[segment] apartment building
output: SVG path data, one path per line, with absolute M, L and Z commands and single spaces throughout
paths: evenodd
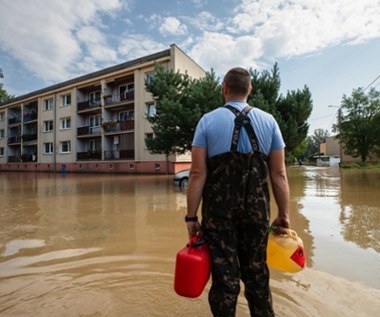
M 0 106 L 0 171 L 39 171 L 62 172 L 151 173 L 173 173 L 190 165 L 190 155 L 171 156 L 168 163 L 164 155 L 150 154 L 145 145 L 145 139 L 154 136 L 147 116 L 155 115 L 155 102 L 145 88 L 145 81 L 154 76 L 154 65 L 157 61 L 166 67 L 175 71 L 186 72 L 193 78 L 199 78 L 205 75 L 205 71 L 178 47 L 174 44 L 167 50 L 111 67 L 20 96 Z

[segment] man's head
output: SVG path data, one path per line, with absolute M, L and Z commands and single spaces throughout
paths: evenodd
M 251 80 L 249 72 L 243 68 L 239 67 L 235 67 L 228 71 L 224 78 L 223 83 L 223 95 L 226 99 L 230 99 L 229 97 L 243 99 L 245 100 L 248 95 L 250 94 L 252 89 L 251 84 Z

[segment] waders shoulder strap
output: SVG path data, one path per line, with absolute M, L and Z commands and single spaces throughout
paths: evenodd
M 236 117 L 234 121 L 235 125 L 232 138 L 230 152 L 236 152 L 241 129 L 243 126 L 249 137 L 250 142 L 253 150 L 259 152 L 259 147 L 256 135 L 252 126 L 251 121 L 247 115 L 252 108 L 252 107 L 248 106 L 244 108 L 241 112 L 235 108 L 230 105 L 226 105 L 225 107 L 234 113 Z

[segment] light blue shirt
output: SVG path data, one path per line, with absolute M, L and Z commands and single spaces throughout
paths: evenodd
M 200 120 L 197 125 L 194 136 L 192 145 L 198 147 L 207 147 L 208 157 L 210 157 L 230 151 L 232 137 L 234 126 L 235 113 L 226 108 L 220 107 L 204 115 Z M 285 146 L 281 132 L 277 123 L 272 115 L 257 108 L 252 108 L 248 115 L 258 140 L 260 151 L 268 156 L 271 151 L 283 149 Z M 238 146 L 238 151 L 244 153 L 248 153 L 252 151 L 252 147 L 247 134 L 244 128 L 242 128 L 240 134 Z M 242 102 L 227 102 L 241 112 L 245 107 L 249 104 Z

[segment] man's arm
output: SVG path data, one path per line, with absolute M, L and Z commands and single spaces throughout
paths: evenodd
M 274 196 L 278 209 L 278 214 L 276 218 L 273 222 L 273 225 L 277 228 L 276 233 L 283 233 L 285 232 L 278 227 L 290 228 L 289 213 L 289 207 L 290 193 L 288 181 L 286 172 L 285 159 L 285 153 L 284 149 L 272 151 L 269 155 L 268 164 L 270 177 Z
M 192 147 L 192 164 L 191 166 L 189 184 L 187 194 L 187 216 L 195 216 L 199 207 L 202 197 L 203 190 L 206 179 L 207 173 L 206 159 L 207 157 L 207 148 L 203 147 Z M 190 237 L 200 232 L 200 227 L 199 222 L 187 222 L 187 226 Z

